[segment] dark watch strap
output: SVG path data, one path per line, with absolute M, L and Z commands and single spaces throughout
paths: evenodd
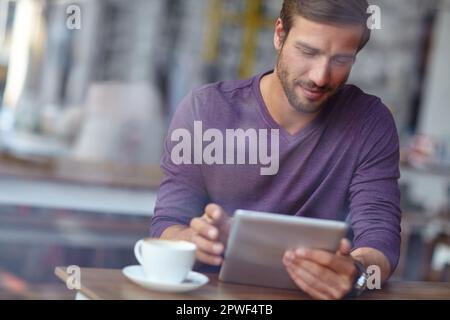
M 359 261 L 355 259 L 354 264 L 358 272 L 358 273 L 355 279 L 352 290 L 350 292 L 346 297 L 347 298 L 354 298 L 359 296 L 363 293 L 367 286 L 367 282 L 369 276 L 364 265 Z

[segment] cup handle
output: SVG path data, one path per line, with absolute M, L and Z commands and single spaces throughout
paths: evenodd
M 141 265 L 143 265 L 143 261 L 141 248 L 143 243 L 143 240 L 139 240 L 135 245 L 134 249 L 134 253 L 136 258 Z

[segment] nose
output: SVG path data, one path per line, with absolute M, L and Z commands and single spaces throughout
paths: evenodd
M 321 88 L 325 87 L 328 83 L 330 78 L 330 68 L 327 59 L 323 58 L 316 62 L 313 66 L 311 70 L 309 75 L 309 79 L 314 82 L 317 87 Z

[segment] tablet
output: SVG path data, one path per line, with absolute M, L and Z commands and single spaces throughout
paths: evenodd
M 299 289 L 289 276 L 282 262 L 282 258 L 286 250 L 301 247 L 321 249 L 334 252 L 338 249 L 341 239 L 345 237 L 349 228 L 346 222 L 300 217 L 242 210 L 236 210 L 226 249 L 224 262 L 220 270 L 219 279 L 225 282 L 289 289 Z

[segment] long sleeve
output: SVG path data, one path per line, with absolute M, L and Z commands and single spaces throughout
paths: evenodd
M 195 95 L 192 93 L 182 101 L 175 114 L 171 124 L 169 130 L 165 143 L 165 148 L 161 162 L 161 167 L 163 176 L 157 196 L 155 212 L 151 222 L 150 231 L 150 236 L 155 237 L 160 237 L 164 230 L 173 225 L 189 225 L 191 219 L 202 214 L 208 198 L 205 188 L 201 170 L 199 165 L 191 164 L 175 164 L 171 156 L 173 149 L 179 142 L 171 140 L 172 134 L 175 130 L 186 129 L 190 134 L 191 138 L 191 145 L 194 138 L 193 125 L 196 119 L 195 108 Z
M 352 178 L 349 190 L 350 211 L 351 223 L 354 234 L 354 248 L 369 247 L 380 250 L 388 259 L 391 267 L 391 273 L 395 270 L 399 259 L 400 249 L 400 233 L 401 211 L 399 206 L 400 202 L 400 195 L 398 180 L 400 176 L 399 169 L 399 140 L 395 124 L 392 116 L 388 109 L 378 100 L 378 105 L 363 125 L 361 132 L 361 146 L 358 166 Z

